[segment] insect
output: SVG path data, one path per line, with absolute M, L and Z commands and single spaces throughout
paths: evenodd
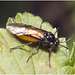
M 20 45 L 13 48 L 11 49 L 15 49 L 15 48 L 27 45 L 29 45 L 35 42 L 37 43 L 37 46 L 35 50 L 33 50 L 33 51 L 27 60 L 27 62 L 28 62 L 30 58 L 36 50 L 38 50 L 41 44 L 44 46 L 47 46 L 49 51 L 49 68 L 50 66 L 50 53 L 53 51 L 51 50 L 58 47 L 58 45 L 65 47 L 67 50 L 68 48 L 60 44 L 59 38 L 55 38 L 55 35 L 51 32 L 46 31 L 39 28 L 37 28 L 33 26 L 20 23 L 10 23 L 12 24 L 7 24 L 7 29 L 18 37 L 23 40 L 29 41 L 29 43 Z M 70 40 L 69 38 L 68 42 Z M 56 33 L 56 32 L 55 31 L 55 33 Z M 67 42 L 67 41 L 66 40 L 66 42 Z

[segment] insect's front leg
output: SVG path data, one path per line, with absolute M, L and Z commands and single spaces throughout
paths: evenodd
M 49 50 L 49 67 L 51 67 L 50 61 L 50 57 L 52 49 L 50 47 Z

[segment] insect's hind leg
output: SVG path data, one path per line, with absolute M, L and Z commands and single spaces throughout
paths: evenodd
M 15 49 L 16 48 L 21 47 L 32 44 L 34 42 L 30 42 L 25 44 L 24 44 L 16 46 L 17 47 L 9 48 L 11 49 Z
M 29 60 L 32 56 L 36 50 L 39 50 L 39 46 L 37 46 L 33 51 L 29 57 L 28 57 L 27 62 L 27 64 Z

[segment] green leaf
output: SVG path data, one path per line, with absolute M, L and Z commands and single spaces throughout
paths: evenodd
M 69 60 L 66 64 L 68 63 L 68 65 L 62 67 L 57 70 L 57 73 L 60 74 L 75 74 L 75 43 L 74 41 L 72 51 L 69 57 L 67 57 Z M 65 58 L 64 59 L 65 61 Z M 66 60 L 67 60 L 67 59 L 66 58 Z M 62 62 L 62 61 L 61 60 L 61 62 Z
M 69 61 L 71 66 L 74 66 L 75 62 L 74 64 L 75 60 L 74 61 L 75 57 L 75 42 L 73 42 L 73 46 L 70 56 Z
M 63 74 L 67 73 L 72 74 L 70 73 L 75 73 L 74 70 L 74 66 L 73 68 L 74 65 L 71 66 L 69 61 L 70 57 L 70 53 L 69 50 L 65 49 L 64 47 L 58 46 L 57 51 L 57 53 L 52 52 L 51 55 L 51 68 L 49 68 L 49 53 L 47 52 L 48 50 L 46 47 L 42 46 L 37 53 L 33 55 L 30 59 L 28 63 L 26 61 L 28 57 L 29 57 L 31 53 L 36 47 L 36 46 L 37 45 L 33 44 L 29 46 L 25 46 L 21 48 L 17 48 L 10 52 L 10 48 L 12 48 L 19 45 L 26 43 L 28 42 L 24 41 L 23 41 L 18 38 L 11 33 L 11 32 L 6 29 L 0 29 L 0 73 L 7 74 L 57 74 L 62 73 L 60 74 L 65 73 Z M 15 22 L 20 23 L 26 24 L 28 25 L 32 25 L 36 27 L 40 28 L 40 25 L 42 25 L 42 29 L 46 30 L 47 31 L 51 31 L 53 34 L 56 30 L 56 28 L 53 29 L 49 23 L 47 22 L 43 22 L 42 24 L 42 20 L 39 16 L 35 16 L 29 13 L 26 12 L 22 14 L 21 13 L 17 13 L 16 17 L 15 18 Z M 14 22 L 11 17 L 10 19 L 9 17 L 7 24 L 12 23 Z M 65 41 L 65 38 L 60 38 L 60 40 L 61 42 Z M 61 43 L 62 45 L 66 46 L 66 43 Z M 70 68 L 65 69 L 63 68 L 68 67 L 69 66 Z M 73 70 L 70 71 L 70 70 L 71 67 Z M 57 34 L 54 36 L 58 37 Z M 69 72 L 66 72 L 67 71 Z M 74 72 L 71 72 L 72 71 Z

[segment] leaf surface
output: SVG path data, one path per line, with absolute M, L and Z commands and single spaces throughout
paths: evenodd
M 33 55 L 30 59 L 28 63 L 26 62 L 28 57 L 29 57 L 31 53 L 36 47 L 36 46 L 37 45 L 33 44 L 29 46 L 25 46 L 21 48 L 17 48 L 13 50 L 10 53 L 10 48 L 12 48 L 19 45 L 26 43 L 28 42 L 21 40 L 15 36 L 9 31 L 6 29 L 2 29 L 1 27 L 0 32 L 0 73 L 7 74 L 14 74 L 12 73 L 17 74 L 57 74 L 61 73 L 59 74 L 65 73 L 63 74 L 67 73 L 72 74 L 70 73 L 75 73 L 74 70 L 75 65 L 74 67 L 74 61 L 70 60 L 70 55 L 70 54 L 69 50 L 65 49 L 64 47 L 58 46 L 57 51 L 57 53 L 52 52 L 51 55 L 51 68 L 49 68 L 49 55 L 47 47 L 41 46 L 43 47 L 40 47 L 39 51 Z M 40 25 L 42 25 L 42 29 L 47 31 L 51 31 L 53 34 L 56 30 L 56 28 L 53 29 L 49 23 L 47 22 L 42 22 L 42 20 L 39 16 L 35 16 L 29 13 L 26 12 L 22 14 L 21 13 L 17 13 L 16 17 L 15 18 L 15 22 L 17 23 L 21 23 L 29 25 L 32 25 L 36 27 L 40 28 Z M 9 17 L 7 24 L 9 23 L 13 23 L 14 22 L 11 17 L 10 19 Z M 65 41 L 65 38 L 60 38 L 60 41 Z M 65 46 L 66 46 L 66 43 L 61 44 Z M 72 64 L 73 62 L 73 65 L 70 65 L 70 62 L 71 61 Z M 56 33 L 56 37 L 58 37 L 57 35 Z M 67 71 L 69 72 L 66 72 Z

